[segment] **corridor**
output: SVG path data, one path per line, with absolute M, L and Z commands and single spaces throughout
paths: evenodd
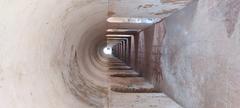
M 0 108 L 239 108 L 240 104 L 240 23 L 240 0 L 0 0 Z

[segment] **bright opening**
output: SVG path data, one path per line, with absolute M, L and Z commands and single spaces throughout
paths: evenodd
M 109 55 L 113 54 L 112 53 L 112 48 L 110 47 L 105 47 L 103 50 L 104 54 Z

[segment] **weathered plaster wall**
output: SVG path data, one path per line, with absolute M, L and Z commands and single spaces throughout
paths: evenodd
M 103 72 L 104 68 L 93 58 L 90 57 L 96 54 L 94 47 L 101 42 L 102 37 L 106 30 L 107 8 L 107 0 L 26 0 L 16 1 L 0 0 L 0 108 L 83 108 L 95 107 L 99 108 L 103 107 L 106 100 L 106 93 L 107 81 Z M 92 63 L 102 68 L 100 69 L 93 65 L 88 65 Z
M 186 108 L 238 108 L 240 105 L 239 101 L 240 99 L 240 87 L 239 83 L 240 69 L 239 63 L 240 59 L 240 23 L 240 18 L 239 14 L 240 10 L 240 0 L 198 0 L 183 10 L 172 15 L 164 20 L 166 24 L 166 34 L 163 45 L 162 54 L 162 63 L 164 82 L 163 91 L 166 93 Z
M 161 64 L 161 50 L 165 33 L 165 27 L 164 22 L 160 22 L 158 23 L 153 25 L 147 28 L 140 32 L 138 36 L 134 36 L 138 39 L 134 42 L 137 43 L 137 49 L 138 53 L 133 56 L 137 56 L 136 61 L 136 66 L 134 66 L 136 71 L 142 74 L 142 76 L 150 82 L 159 90 L 161 89 L 160 87 L 163 83 L 162 79 L 163 80 Z
M 137 38 L 133 35 L 132 34 L 130 41 L 131 41 L 130 44 L 130 53 L 129 51 L 130 55 L 129 53 L 130 57 L 130 66 L 133 68 L 135 68 L 135 58 L 136 54 L 135 45 L 135 38 Z
M 145 41 L 144 41 L 146 46 L 145 47 L 145 57 L 146 65 L 144 71 L 144 77 L 153 84 L 154 84 L 155 88 L 159 89 L 159 90 L 161 89 L 160 86 L 162 83 L 163 78 L 162 76 L 161 59 L 161 50 L 163 41 L 165 34 L 165 27 L 164 22 L 160 22 L 144 30 Z

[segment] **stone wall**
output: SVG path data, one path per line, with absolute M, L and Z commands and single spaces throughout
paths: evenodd
M 186 8 L 172 15 L 164 20 L 166 24 L 166 35 L 163 41 L 162 58 L 162 63 L 164 83 L 162 87 L 164 92 L 186 108 L 238 108 L 240 104 L 238 101 L 240 96 L 240 88 L 239 84 L 240 68 L 239 64 L 240 58 L 240 34 L 239 14 L 240 0 L 199 0 L 194 2 Z
M 185 108 L 237 108 L 240 104 L 237 100 L 240 100 L 240 88 L 239 83 L 240 69 L 239 65 L 240 57 L 240 36 L 240 25 L 239 23 L 240 1 L 236 0 L 228 0 L 224 1 L 214 0 L 197 0 L 199 1 L 194 1 L 187 7 L 182 10 L 175 13 L 169 17 L 164 19 L 163 21 L 143 30 L 139 35 L 137 60 L 138 65 L 136 70 L 142 73 L 144 77 L 154 84 L 156 88 L 160 89 L 180 104 Z

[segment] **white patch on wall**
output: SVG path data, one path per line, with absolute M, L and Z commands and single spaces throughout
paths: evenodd
M 144 24 L 152 24 L 160 21 L 162 19 L 156 18 L 135 18 L 121 17 L 111 17 L 106 20 L 110 23 L 129 23 Z

